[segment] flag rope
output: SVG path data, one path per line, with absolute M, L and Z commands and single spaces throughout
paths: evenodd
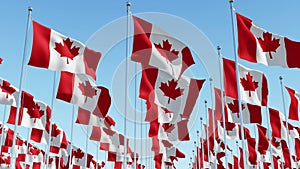
M 28 42 L 28 37 L 30 25 L 30 22 L 32 15 L 31 16 L 32 11 L 32 7 L 28 7 L 28 15 L 26 32 L 25 37 L 25 41 L 23 55 L 22 63 L 21 74 L 19 85 L 19 90 L 17 104 L 17 108 L 15 121 L 14 130 L 12 147 L 10 157 L 11 158 L 10 165 L 10 169 L 14 169 L 15 159 L 14 154 L 15 156 L 15 142 L 17 135 L 16 137 L 17 130 L 19 113 L 21 105 L 21 97 L 23 85 L 24 79 L 25 68 L 26 54 Z

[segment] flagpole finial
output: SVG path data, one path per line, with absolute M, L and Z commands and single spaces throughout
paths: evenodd
M 233 3 L 235 1 L 233 0 L 229 0 L 230 3 Z
M 126 2 L 126 6 L 129 7 L 131 6 L 131 4 L 128 0 L 128 2 Z
M 203 118 L 201 116 L 200 118 L 201 122 Z
M 197 131 L 196 131 L 198 135 L 199 133 L 198 129 Z
M 214 80 L 211 78 L 209 78 L 209 81 L 212 82 Z
M 236 144 L 238 144 L 238 141 L 236 141 Z
M 206 104 L 207 102 L 205 99 L 204 103 Z
M 279 76 L 279 80 L 283 80 L 283 77 L 281 76 Z
M 28 11 L 32 12 L 33 9 L 30 5 L 28 8 Z
M 220 51 L 221 49 L 221 47 L 219 46 L 217 46 L 217 50 Z

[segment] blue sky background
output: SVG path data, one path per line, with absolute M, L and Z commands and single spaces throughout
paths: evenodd
M 58 1 L 60 0 L 46 1 L 29 0 L 27 1 L 0 1 L 1 10 L 0 13 L 2 23 L 0 27 L 0 55 L 4 60 L 0 68 L 0 76 L 18 87 L 23 53 L 27 16 L 27 6 L 33 6 L 33 19 L 66 35 L 84 42 L 88 41 L 95 32 L 105 25 L 121 17 L 126 16 L 126 1 L 111 1 L 107 0 L 99 1 L 92 0 L 84 1 Z M 232 31 L 229 4 L 227 0 L 196 1 L 195 0 L 179 1 L 161 1 L 157 0 L 147 1 L 136 1 L 131 1 L 132 5 L 131 9 L 133 14 L 147 12 L 156 12 L 165 13 L 177 16 L 193 24 L 207 36 L 211 42 L 211 47 L 215 49 L 218 44 L 222 47 L 222 53 L 224 57 L 233 59 Z M 300 41 L 300 21 L 298 17 L 300 14 L 299 8 L 300 2 L 296 0 L 285 1 L 269 0 L 237 1 L 234 4 L 236 10 L 240 13 L 252 19 L 256 24 L 269 31 L 281 35 L 286 36 L 293 40 Z M 278 67 L 268 67 L 241 61 L 241 63 L 249 67 L 263 71 L 267 76 L 269 84 L 269 105 L 283 112 L 279 81 L 278 79 L 279 75 L 284 76 L 284 83 L 290 87 L 300 91 L 299 69 L 285 69 Z M 34 95 L 38 99 L 50 104 L 52 96 L 53 72 L 49 70 L 35 68 L 27 66 L 25 76 L 24 89 Z M 115 72 L 114 68 L 121 64 L 125 56 L 125 41 L 122 41 L 109 51 L 102 59 L 98 69 L 97 80 L 97 84 L 106 86 L 111 89 L 112 76 Z M 182 160 L 177 164 L 178 168 L 187 168 L 189 162 L 189 158 L 192 154 L 193 141 L 196 139 L 195 134 L 199 127 L 200 122 L 199 117 L 203 115 L 204 110 L 203 101 L 206 100 L 210 101 L 209 90 L 209 86 L 207 82 L 201 94 L 195 110 L 196 121 L 191 126 L 191 141 L 179 145 L 186 155 L 186 159 Z M 56 99 L 52 116 L 55 122 L 66 131 L 70 140 L 70 135 L 72 106 Z M 115 102 L 109 113 L 117 122 L 116 129 L 123 133 L 123 122 Z M 85 141 L 83 130 L 80 126 L 75 126 L 74 143 L 84 149 Z M 192 70 L 194 75 L 199 78 L 208 78 L 209 76 L 203 68 L 202 61 L 196 58 L 196 64 Z M 94 154 L 97 146 L 89 144 L 89 151 Z M 26 138 L 27 136 L 27 130 L 20 128 L 19 132 Z M 26 53 L 26 63 L 28 61 L 31 45 Z M 162 26 L 167 32 L 172 32 L 172 27 L 166 27 Z M 132 129 L 133 125 L 130 121 L 128 129 Z M 104 160 L 104 153 L 100 152 L 101 159 Z M 132 136 L 132 132 L 128 131 L 128 135 Z M 183 25 L 177 25 L 178 28 L 183 27 Z M 30 31 L 29 38 L 33 37 Z M 287 95 L 286 96 L 287 104 L 289 101 Z M 124 32 L 127 25 L 124 25 Z M 144 131 L 147 126 L 144 124 Z M 103 39 L 103 44 L 107 39 Z M 131 99 L 134 95 L 130 95 Z

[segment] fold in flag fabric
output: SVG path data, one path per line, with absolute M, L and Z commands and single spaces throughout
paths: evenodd
M 269 107 L 269 112 L 270 122 L 272 130 L 272 135 L 273 137 L 282 138 L 287 138 L 287 135 L 285 125 L 285 118 L 283 114 L 277 110 L 270 108 Z
M 134 24 L 134 30 L 133 49 L 131 59 L 136 62 L 140 62 L 144 67 L 151 66 L 157 68 L 168 73 L 178 79 L 181 75 L 187 68 L 195 63 L 192 56 L 190 49 L 184 44 L 180 41 L 176 39 L 171 36 L 166 32 L 146 21 L 135 16 L 133 16 Z
M 99 61 L 101 57 L 101 53 L 94 51 L 90 49 L 80 42 L 59 33 L 50 28 L 46 27 L 35 21 L 33 21 L 33 41 L 32 50 L 30 58 L 28 65 L 43 68 L 49 69 L 55 71 L 66 71 L 78 74 L 86 74 L 90 76 L 94 79 L 96 79 L 96 71 Z
M 255 70 L 250 69 L 240 65 L 238 67 L 240 90 L 241 99 L 247 103 L 249 103 L 257 105 L 266 106 L 268 101 L 268 87 L 267 80 L 265 76 L 262 72 Z M 225 95 L 234 99 L 238 99 L 237 90 L 235 62 L 231 60 L 223 58 L 224 80 L 225 91 Z
M 300 94 L 296 91 L 295 90 L 288 87 L 285 87 L 289 94 L 290 98 L 289 114 L 288 118 L 292 120 L 300 121 L 300 117 L 299 113 L 300 111 L 299 106 Z
M 109 108 L 111 104 L 111 98 L 108 89 L 104 87 L 100 86 L 96 86 L 94 82 L 87 77 L 86 75 L 82 74 L 76 74 L 68 72 L 62 71 L 61 73 L 59 85 L 56 98 L 67 102 L 75 104 L 79 106 L 78 113 L 85 113 L 89 114 L 91 113 L 99 117 L 105 117 L 108 112 Z
M 240 58 L 251 62 L 258 63 L 271 66 L 281 66 L 285 68 L 300 68 L 299 55 L 300 42 L 293 41 L 285 37 L 273 34 L 263 29 L 258 26 L 250 19 L 237 13 L 236 14 L 238 33 L 238 54 Z

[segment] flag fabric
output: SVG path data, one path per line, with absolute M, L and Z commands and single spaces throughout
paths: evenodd
M 269 107 L 269 112 L 270 122 L 272 130 L 272 135 L 273 137 L 282 138 L 287 138 L 287 135 L 285 126 L 284 121 L 285 123 L 285 118 L 283 114 L 277 110 L 270 108 Z
M 261 155 L 266 155 L 267 151 L 269 148 L 269 141 L 267 135 L 267 129 L 260 125 L 256 125 L 258 136 L 258 151 L 260 154 Z
M 251 165 L 256 166 L 258 164 L 257 157 L 256 146 L 256 139 L 254 138 L 249 138 L 247 139 L 248 155 L 248 159 Z
M 173 77 L 179 78 L 184 71 L 191 65 L 195 63 L 192 56 L 190 49 L 184 44 L 180 41 L 174 38 L 164 31 L 148 22 L 133 15 L 134 25 L 134 32 L 133 49 L 131 59 L 136 62 L 140 62 L 144 66 L 151 66 L 159 69 L 166 72 L 170 72 L 170 75 L 175 76 Z
M 94 51 L 90 49 L 80 42 L 59 33 L 54 30 L 42 25 L 34 20 L 33 22 L 33 42 L 31 56 L 28 64 L 32 66 L 49 69 L 56 71 L 66 71 L 78 74 L 86 74 L 90 76 L 94 79 L 96 79 L 96 71 L 99 61 L 101 57 L 101 53 Z
M 53 123 L 52 126 L 51 134 L 50 145 L 50 152 L 57 154 L 59 154 L 61 149 L 67 149 L 68 143 L 67 139 L 66 134 L 63 130 L 63 129 L 59 127 L 56 123 Z
M 265 64 L 263 65 L 277 66 L 281 66 L 287 68 L 299 68 L 300 66 L 298 50 L 300 46 L 300 43 L 289 39 L 285 37 L 274 34 L 266 31 L 258 26 L 250 19 L 237 13 L 236 14 L 238 33 L 238 54 L 240 58 L 251 62 Z
M 289 94 L 290 98 L 289 114 L 288 118 L 292 120 L 300 121 L 300 117 L 299 112 L 300 112 L 299 105 L 300 94 L 296 91 L 295 90 L 288 87 L 285 87 Z
M 16 107 L 18 98 L 18 93 L 19 93 L 17 88 L 12 85 L 7 81 L 1 78 L 0 79 L 0 104 L 2 104 L 14 106 Z
M 284 168 L 291 168 L 291 157 L 290 150 L 285 140 L 281 140 L 281 144 L 284 160 L 285 164 L 284 162 Z
M 261 106 L 248 103 L 241 103 L 242 105 L 241 104 L 243 118 L 243 122 L 244 124 L 248 124 L 253 123 L 262 124 L 262 117 Z M 231 113 L 232 122 L 236 123 L 240 123 L 240 118 L 241 116 L 239 112 L 238 111 L 238 101 L 233 99 L 229 99 L 227 96 L 226 100 L 226 104 L 229 109 Z
M 93 156 L 86 152 L 85 152 L 81 149 L 75 146 L 73 146 L 72 151 L 72 164 L 78 166 L 90 168 L 90 164 L 93 158 Z
M 242 132 L 241 126 L 237 123 L 232 123 L 228 122 L 224 125 L 226 125 L 226 137 L 229 139 L 241 140 L 242 138 L 241 132 Z M 220 137 L 224 138 L 224 130 L 223 123 L 218 122 L 217 124 L 218 130 L 218 134 Z M 244 126 L 244 139 L 251 138 L 251 135 L 249 129 Z
M 238 67 L 239 75 L 240 93 L 241 99 L 247 103 L 258 105 L 266 106 L 268 101 L 268 87 L 267 80 L 265 76 L 262 72 L 255 70 L 250 69 L 240 65 Z M 225 91 L 225 95 L 229 97 L 234 99 L 238 99 L 237 90 L 235 62 L 234 61 L 223 58 L 224 81 Z
M 99 117 L 105 117 L 108 112 L 109 108 L 111 104 L 111 98 L 108 89 L 104 87 L 100 86 L 96 86 L 94 82 L 85 75 L 81 74 L 75 74 L 67 72 L 61 72 L 61 75 L 58 89 L 56 97 L 61 100 L 75 104 L 79 106 L 78 112 L 87 114 L 87 115 L 91 113 Z

